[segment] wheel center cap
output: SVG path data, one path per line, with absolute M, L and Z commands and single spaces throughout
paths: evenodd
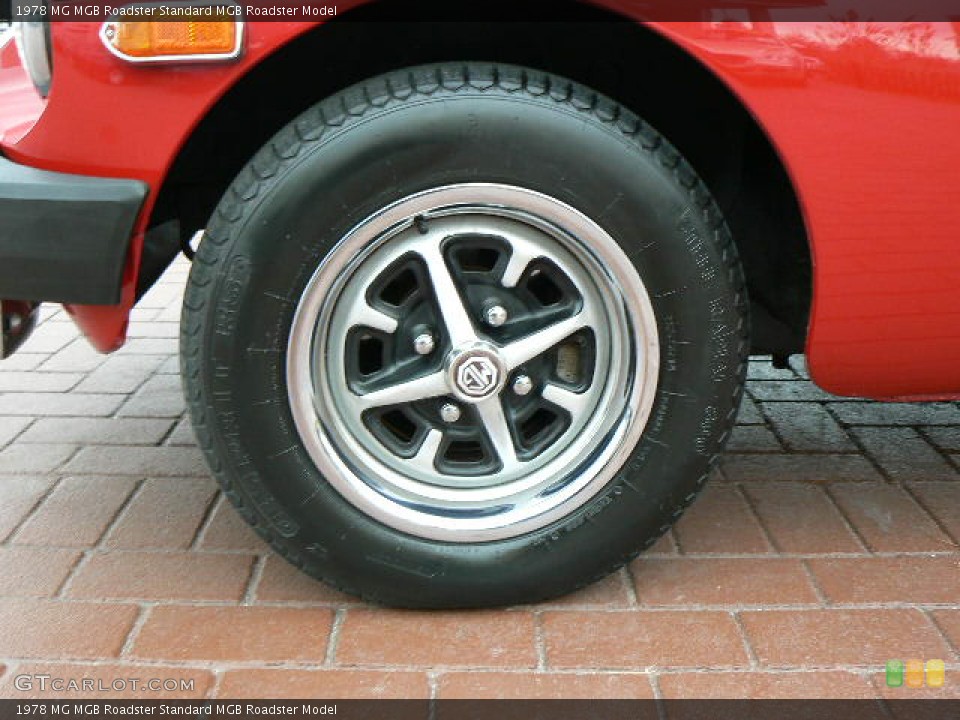
M 506 369 L 495 347 L 485 343 L 478 343 L 467 347 L 455 349 L 450 353 L 447 363 L 448 382 L 455 395 L 466 402 L 479 402 L 501 391 L 506 379 Z

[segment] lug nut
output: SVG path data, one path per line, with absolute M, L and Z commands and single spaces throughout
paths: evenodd
M 485 310 L 484 318 L 487 324 L 493 327 L 500 327 L 507 321 L 508 317 L 507 309 L 500 305 L 492 305 Z
M 461 412 L 459 407 L 451 403 L 445 403 L 440 410 L 440 415 L 443 421 L 450 424 L 457 422 L 461 416 Z
M 519 396 L 527 396 L 533 389 L 533 381 L 529 376 L 521 374 L 514 379 L 513 388 L 514 393 Z
M 423 333 L 416 336 L 413 342 L 413 346 L 416 353 L 423 356 L 432 353 L 435 348 L 435 341 L 433 335 L 429 333 Z

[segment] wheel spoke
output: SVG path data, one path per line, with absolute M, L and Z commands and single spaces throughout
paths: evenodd
M 523 272 L 527 266 L 536 256 L 520 252 L 515 246 L 507 265 L 504 271 L 501 282 L 504 287 L 511 288 L 516 286 Z
M 436 372 L 419 378 L 389 386 L 363 395 L 352 395 L 352 402 L 358 408 L 359 412 L 375 407 L 413 402 L 447 394 L 449 390 L 444 372 Z
M 567 318 L 509 344 L 500 351 L 508 370 L 513 370 L 522 364 L 546 352 L 576 332 L 591 325 L 592 318 L 590 313 L 584 308 L 574 316 Z
M 529 237 L 515 228 L 507 235 L 511 251 L 510 257 L 500 282 L 504 287 L 511 288 L 516 286 L 528 264 L 535 259 L 544 255 L 544 251 L 541 245 L 536 242 L 536 237 Z
M 541 396 L 545 400 L 566 410 L 575 418 L 580 417 L 586 409 L 588 402 L 588 397 L 586 393 L 576 393 L 555 384 L 547 384 L 543 389 Z
M 423 472 L 435 472 L 435 462 L 438 451 L 443 438 L 443 433 L 436 429 L 431 429 L 423 441 L 416 455 L 407 462 L 412 469 Z
M 512 470 L 519 464 L 512 436 L 499 397 L 495 396 L 476 405 L 487 435 L 503 466 L 502 471 L 507 472 Z
M 434 240 L 425 242 L 418 250 L 426 264 L 438 303 L 441 315 L 449 336 L 454 347 L 475 342 L 477 337 L 471 318 L 464 304 L 459 291 L 448 268 L 438 243 Z
M 394 318 L 372 307 L 364 302 L 358 305 L 352 310 L 350 319 L 353 326 L 364 326 L 378 330 L 388 334 L 393 334 L 396 330 L 398 326 L 398 321 Z

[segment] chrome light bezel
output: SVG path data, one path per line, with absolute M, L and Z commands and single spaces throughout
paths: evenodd
M 22 64 L 27 73 L 38 92 L 43 98 L 48 97 L 52 83 L 53 68 L 49 22 L 44 20 L 17 21 L 12 25 L 14 38 Z
M 236 29 L 234 46 L 230 51 L 223 53 L 167 55 L 144 56 L 140 57 L 127 54 L 115 47 L 112 41 L 112 34 L 116 29 L 116 25 L 124 20 L 125 14 L 134 9 L 149 5 L 142 2 L 132 2 L 121 6 L 123 12 L 114 13 L 101 25 L 99 36 L 104 47 L 114 56 L 128 63 L 139 64 L 212 63 L 238 60 L 243 54 L 245 44 L 246 24 L 241 5 L 233 0 L 208 0 L 204 2 L 196 2 L 192 0 L 178 1 L 164 2 L 165 7 L 224 7 L 231 6 L 236 8 L 235 13 L 230 13 L 229 17 L 233 18 Z

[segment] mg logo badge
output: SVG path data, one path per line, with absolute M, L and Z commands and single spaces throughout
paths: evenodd
M 464 402 L 478 403 L 497 393 L 502 388 L 506 378 L 506 369 L 496 347 L 488 343 L 476 342 L 470 345 L 452 350 L 447 358 L 447 385 Z
M 478 356 L 469 359 L 462 363 L 457 372 L 457 384 L 461 392 L 472 397 L 482 397 L 488 394 L 499 385 L 499 370 L 492 360 L 482 356 Z

